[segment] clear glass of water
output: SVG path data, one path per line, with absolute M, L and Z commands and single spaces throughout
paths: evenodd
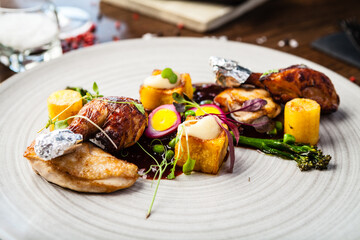
M 22 72 L 35 66 L 40 62 L 47 61 L 62 55 L 62 51 L 59 36 L 59 25 L 54 4 L 48 0 L 0 0 L 0 62 L 7 66 L 12 70 L 16 72 Z

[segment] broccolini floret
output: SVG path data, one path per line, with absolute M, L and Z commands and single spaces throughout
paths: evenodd
M 285 134 L 283 139 L 265 139 L 240 136 L 239 140 L 237 144 L 242 145 L 253 147 L 258 149 L 265 153 L 281 157 L 287 159 L 295 160 L 297 164 L 301 171 L 306 171 L 312 169 L 312 168 L 320 170 L 327 169 L 328 164 L 331 159 L 331 155 L 324 155 L 321 150 L 316 147 L 318 146 L 312 146 L 304 144 L 295 143 L 295 138 L 291 135 Z

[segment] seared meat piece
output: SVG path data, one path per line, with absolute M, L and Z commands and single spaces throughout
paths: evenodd
M 245 123 L 250 123 L 259 118 L 263 116 L 266 116 L 270 118 L 275 118 L 281 111 L 281 107 L 273 101 L 270 95 L 266 90 L 262 89 L 254 89 L 234 88 L 230 88 L 225 90 L 219 94 L 214 98 L 214 102 L 220 105 L 223 111 L 226 112 L 235 110 L 240 109 L 245 101 L 258 98 L 266 100 L 267 104 L 263 108 L 258 111 L 254 112 L 239 111 L 231 114 L 233 118 L 240 122 Z
M 110 140 L 91 123 L 85 119 L 77 117 L 71 123 L 68 128 L 75 133 L 82 134 L 85 141 L 86 140 L 94 138 L 96 144 L 102 147 L 107 151 L 112 152 L 128 147 L 136 143 L 143 133 L 147 123 L 147 115 L 140 112 L 132 102 L 141 103 L 134 99 L 123 97 L 104 97 L 102 98 L 95 99 L 88 103 L 79 111 L 78 115 L 84 116 L 88 118 L 104 130 L 104 131 L 112 140 L 116 144 L 117 148 L 112 144 Z M 131 103 L 118 103 L 120 102 L 129 102 Z
M 77 148 L 75 152 L 61 156 L 51 160 L 46 161 L 38 157 L 34 151 L 34 142 L 27 149 L 23 155 L 28 159 L 34 171 L 48 181 L 69 189 L 82 192 L 94 192 L 98 193 L 103 192 L 111 192 L 132 186 L 138 178 L 138 166 L 116 158 L 90 143 L 84 143 Z
M 337 110 L 339 103 L 339 98 L 331 81 L 325 74 L 306 67 L 302 65 L 294 65 L 287 68 L 281 69 L 275 73 L 271 73 L 261 78 L 260 79 L 261 74 L 257 73 L 252 73 L 250 77 L 247 79 L 246 83 L 252 84 L 258 87 L 266 89 L 271 93 L 274 100 L 283 103 L 285 103 L 295 98 L 308 98 L 314 100 L 320 104 L 322 113 L 329 113 L 334 112 Z

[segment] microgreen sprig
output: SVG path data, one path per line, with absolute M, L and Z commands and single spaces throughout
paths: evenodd
M 94 94 L 90 93 L 89 91 L 82 88 L 76 87 L 67 87 L 66 89 L 72 90 L 76 91 L 80 93 L 82 97 L 84 102 L 83 103 L 85 104 L 90 101 L 97 98 L 102 97 L 104 96 L 99 93 L 99 88 L 96 82 L 93 83 L 93 87 Z
M 272 73 L 278 73 L 279 71 L 279 69 L 272 69 L 270 70 L 269 70 L 263 73 L 260 77 L 260 79 L 266 76 L 271 74 Z
M 136 101 L 125 102 L 111 101 L 106 99 L 102 99 L 100 100 L 105 101 L 111 103 L 127 104 L 133 104 L 137 109 L 140 113 L 145 114 L 145 110 L 143 105 L 140 103 L 134 102 Z
M 138 141 L 137 144 L 147 155 L 148 155 L 153 159 L 156 164 L 155 165 L 151 165 L 150 168 L 142 175 L 145 175 L 151 171 L 154 167 L 157 169 L 155 175 L 153 179 L 153 182 L 156 178 L 157 177 L 158 178 L 157 181 L 153 197 L 151 201 L 151 203 L 147 212 L 146 218 L 149 218 L 151 214 L 152 209 L 157 193 L 160 183 L 160 182 L 165 171 L 168 166 L 174 164 L 173 161 L 168 162 L 167 158 L 166 160 L 167 151 L 168 151 L 166 147 L 164 147 L 165 151 L 162 155 L 162 161 L 159 163 L 153 155 L 152 155 L 147 151 L 144 148 Z M 164 146 L 161 141 L 162 140 L 158 140 L 162 146 Z
M 193 101 L 184 93 L 181 96 L 179 93 L 175 92 L 172 95 L 173 99 L 178 103 L 173 103 L 173 104 L 178 112 L 184 112 L 186 108 L 196 108 L 200 110 L 205 114 L 207 113 L 201 108 L 201 107 L 199 104 Z
M 54 129 L 64 129 L 69 126 L 68 121 L 69 120 L 77 117 L 80 118 L 84 119 L 89 122 L 93 125 L 100 131 L 104 134 L 106 138 L 110 141 L 115 148 L 115 149 L 119 148 L 117 146 L 107 133 L 99 126 L 90 119 L 88 117 L 79 115 L 73 115 L 75 116 L 71 116 L 66 119 L 62 120 L 58 120 L 54 122 Z

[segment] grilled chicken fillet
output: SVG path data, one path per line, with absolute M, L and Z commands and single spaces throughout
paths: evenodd
M 40 175 L 48 181 L 56 184 L 60 186 L 81 192 L 92 192 L 96 193 L 105 192 L 111 192 L 132 186 L 138 178 L 138 166 L 116 158 L 90 143 L 84 143 L 80 146 L 76 148 L 75 152 L 68 154 L 46 161 L 38 157 L 34 151 L 34 141 L 27 149 L 24 154 L 24 157 L 28 158 L 29 162 L 36 173 Z

